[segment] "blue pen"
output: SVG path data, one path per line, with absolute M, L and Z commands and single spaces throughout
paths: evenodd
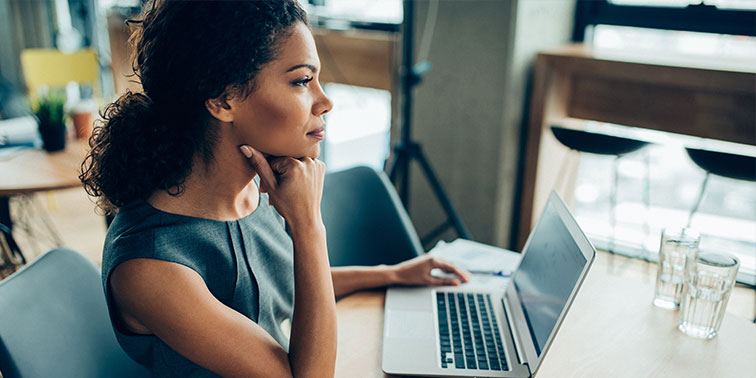
M 475 270 L 471 270 L 470 273 L 475 274 L 484 274 L 488 275 L 488 274 L 496 276 L 505 277 L 510 277 L 512 273 L 513 272 L 507 271 L 507 272 L 499 270 L 500 271 L 495 271 Z

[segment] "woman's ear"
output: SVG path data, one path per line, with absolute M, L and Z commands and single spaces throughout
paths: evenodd
M 232 123 L 234 119 L 233 115 L 231 111 L 231 107 L 225 99 L 221 95 L 221 97 L 213 99 L 209 99 L 205 101 L 206 108 L 211 115 L 215 118 L 222 122 Z

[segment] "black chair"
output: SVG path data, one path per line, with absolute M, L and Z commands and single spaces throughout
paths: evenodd
M 384 173 L 362 166 L 326 175 L 321 208 L 326 229 L 330 263 L 335 266 L 394 264 L 416 257 L 424 253 L 419 237 L 394 188 Z
M 609 243 L 608 252 L 615 253 L 614 249 L 616 222 L 615 211 L 616 207 L 618 179 L 618 162 L 621 157 L 627 154 L 638 150 L 648 145 L 649 142 L 609 135 L 596 133 L 557 126 L 551 126 L 552 132 L 558 141 L 573 151 L 602 155 L 610 155 L 615 157 L 613 163 L 613 181 L 610 194 L 610 223 L 612 231 L 612 236 Z M 647 210 L 650 206 L 649 189 L 649 166 L 648 159 L 646 159 L 646 176 L 644 184 L 643 196 L 644 204 Z M 563 161 L 560 175 L 564 174 L 565 164 L 568 160 Z M 648 227 L 646 224 L 646 234 L 648 234 Z M 561 183 L 561 177 L 557 182 Z
M 0 282 L 0 370 L 4 378 L 65 377 L 91 378 L 100 377 L 147 377 L 149 373 L 126 355 L 117 342 L 111 325 L 101 284 L 100 271 L 94 264 L 75 251 L 63 248 L 57 248 L 43 255 L 6 279 Z
M 686 151 L 693 162 L 705 171 L 706 173 L 698 198 L 688 218 L 688 227 L 690 227 L 694 214 L 698 209 L 704 197 L 706 188 L 711 174 L 734 179 L 754 182 L 756 179 L 756 157 L 739 155 L 715 151 L 690 148 L 686 148 Z

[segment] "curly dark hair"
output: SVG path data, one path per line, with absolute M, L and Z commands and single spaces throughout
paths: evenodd
M 290 35 L 291 27 L 299 22 L 307 24 L 306 15 L 295 0 L 205 1 L 153 0 L 152 6 L 146 6 L 140 20 L 128 20 L 129 25 L 134 28 L 129 41 L 134 48 L 133 69 L 143 88 L 143 93 L 128 92 L 106 107 L 89 141 L 91 150 L 82 164 L 80 178 L 88 194 L 98 198 L 97 205 L 109 214 L 131 201 L 145 199 L 157 190 L 165 190 L 174 195 L 180 195 L 195 159 L 200 158 L 207 164 L 213 160 L 212 152 L 217 140 L 216 123 L 205 107 L 206 100 L 234 96 L 248 96 L 254 89 L 254 79 L 261 68 L 276 57 L 278 43 Z

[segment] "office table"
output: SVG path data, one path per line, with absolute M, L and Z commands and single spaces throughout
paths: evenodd
M 86 140 L 68 140 L 66 150 L 50 153 L 40 149 L 24 149 L 7 156 L 0 158 L 0 224 L 12 227 L 12 220 L 9 207 L 10 198 L 14 196 L 30 195 L 39 192 L 64 189 L 81 186 L 78 176 L 78 170 L 88 150 L 88 144 Z
M 718 336 L 710 340 L 702 340 L 686 336 L 676 329 L 678 312 L 652 306 L 653 287 L 636 281 L 610 276 L 601 269 L 591 269 L 560 330 L 537 373 L 537 378 L 604 377 L 622 378 L 655 377 L 707 377 L 728 378 L 751 377 L 756 374 L 756 324 L 727 313 Z M 389 377 L 381 372 L 384 291 L 360 292 L 337 302 L 339 340 L 336 377 Z

